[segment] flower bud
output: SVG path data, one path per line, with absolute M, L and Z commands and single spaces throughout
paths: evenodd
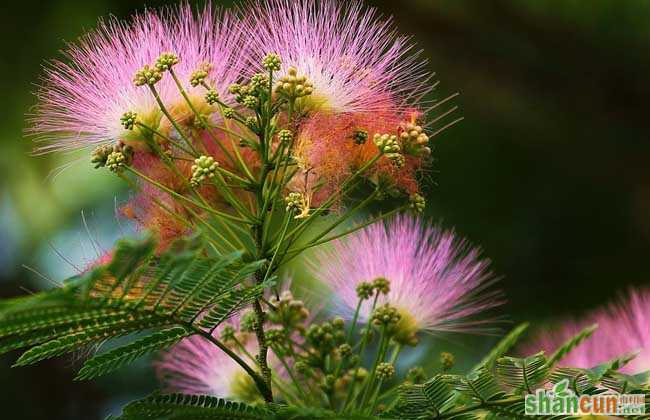
M 440 361 L 442 368 L 443 371 L 447 371 L 451 369 L 454 365 L 455 364 L 455 360 L 454 355 L 448 352 L 441 352 L 440 355 Z
M 270 53 L 266 55 L 262 61 L 262 64 L 264 68 L 270 71 L 279 71 L 281 67 L 281 60 L 278 54 Z
M 166 71 L 170 69 L 180 61 L 177 55 L 171 52 L 166 52 L 161 54 L 157 59 L 155 65 L 156 69 L 160 72 Z
M 146 65 L 136 72 L 133 82 L 137 86 L 149 85 L 152 86 L 162 79 L 162 73 L 155 68 L 148 65 Z
M 278 131 L 278 138 L 281 142 L 286 144 L 290 143 L 293 138 L 293 133 L 289 130 L 285 129 Z
M 353 137 L 355 144 L 360 145 L 365 144 L 368 138 L 368 132 L 365 130 L 355 130 L 352 137 Z
M 369 299 L 373 294 L 374 289 L 372 284 L 367 282 L 363 282 L 359 284 L 358 284 L 356 288 L 356 292 L 359 299 L 364 300 Z
M 386 295 L 389 293 L 390 289 L 390 283 L 388 279 L 381 277 L 377 277 L 372 283 L 373 289 L 377 291 L 382 294 Z
M 230 119 L 234 118 L 235 114 L 235 110 L 232 108 L 225 108 L 223 111 L 224 118 L 229 119 Z
M 219 95 L 217 91 L 213 89 L 211 89 L 206 92 L 205 97 L 206 102 L 210 105 L 213 105 L 219 102 Z
M 93 163 L 95 169 L 106 166 L 106 162 L 108 157 L 113 151 L 113 146 L 109 145 L 101 145 L 96 147 L 92 154 L 91 159 L 91 163 Z
M 416 213 L 423 213 L 424 210 L 426 206 L 426 202 L 425 198 L 421 195 L 417 193 L 413 193 L 409 198 L 409 208 Z
M 190 82 L 191 86 L 195 87 L 200 85 L 204 83 L 206 78 L 208 77 L 209 71 L 211 66 L 209 64 L 205 64 L 190 75 Z
M 298 214 L 293 218 L 297 219 L 307 217 L 309 210 L 309 205 L 305 197 L 302 193 L 296 192 L 291 192 L 285 199 L 287 205 L 286 209 L 287 213 L 292 211 Z
M 192 174 L 190 184 L 195 187 L 199 185 L 203 181 L 207 178 L 213 178 L 215 175 L 218 167 L 218 163 L 210 156 L 203 155 L 193 161 L 196 163 L 191 167 Z
M 401 149 L 397 139 L 397 135 L 382 134 L 376 133 L 373 140 L 380 152 L 393 162 L 394 165 L 399 168 L 403 166 L 405 162 L 404 156 L 400 153 Z
M 388 304 L 386 304 L 375 309 L 374 313 L 372 315 L 371 320 L 375 326 L 394 326 L 401 320 L 401 316 L 396 308 L 393 307 Z
M 120 120 L 123 127 L 127 130 L 132 130 L 136 122 L 137 118 L 137 113 L 128 111 L 130 112 L 126 112 L 121 116 Z
M 390 363 L 381 363 L 377 366 L 376 370 L 376 374 L 378 379 L 383 380 L 387 380 L 394 376 L 395 372 L 395 370 L 394 366 Z

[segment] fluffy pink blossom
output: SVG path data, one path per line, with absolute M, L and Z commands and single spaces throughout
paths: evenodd
M 51 63 L 46 69 L 42 86 L 37 94 L 39 102 L 31 118 L 32 126 L 30 130 L 41 142 L 38 152 L 75 150 L 117 140 L 127 133 L 121 125 L 120 118 L 127 111 L 135 112 L 152 124 L 163 118 L 149 89 L 145 86 L 134 86 L 134 75 L 145 65 L 152 65 L 162 52 L 175 52 L 181 61 L 173 68 L 190 94 L 203 95 L 202 87 L 192 88 L 189 82 L 190 74 L 206 62 L 212 66 L 208 80 L 223 97 L 228 86 L 241 74 L 244 61 L 240 53 L 242 41 L 235 19 L 228 13 L 211 7 L 209 4 L 195 14 L 189 4 L 138 14 L 129 22 L 111 18 L 100 22 L 97 29 L 80 38 L 76 44 L 70 44 L 64 52 L 65 58 Z M 183 101 L 171 77 L 166 74 L 156 85 L 164 104 L 171 109 Z
M 489 321 L 472 321 L 471 317 L 502 303 L 497 292 L 485 290 L 494 283 L 495 278 L 488 269 L 489 261 L 480 259 L 480 250 L 471 247 L 452 232 L 424 225 L 421 220 L 407 216 L 399 216 L 386 225 L 380 222 L 334 242 L 332 246 L 319 251 L 310 265 L 311 271 L 333 291 L 339 312 L 351 317 L 358 302 L 356 287 L 362 282 L 370 282 L 382 276 L 390 281 L 390 290 L 388 294 L 379 298 L 378 304 L 387 303 L 397 308 L 413 322 L 416 329 L 431 332 L 477 330 Z M 372 299 L 365 301 L 360 313 L 361 319 L 369 319 Z
M 252 69 L 260 72 L 260 62 L 267 53 L 278 53 L 284 63 L 279 76 L 285 76 L 289 67 L 293 66 L 313 84 L 314 93 L 305 99 L 320 110 L 327 109 L 336 112 L 366 113 L 391 108 L 403 109 L 410 103 L 418 102 L 431 88 L 426 64 L 407 37 L 397 35 L 391 19 L 382 17 L 375 9 L 364 7 L 360 1 L 315 0 L 269 0 L 251 3 L 241 11 L 244 17 L 245 31 L 251 42 L 250 60 Z
M 566 341 L 587 327 L 593 324 L 598 324 L 598 328 L 591 336 L 565 356 L 560 362 L 561 366 L 585 368 L 591 368 L 620 356 L 636 352 L 640 352 L 633 360 L 623 367 L 622 372 L 633 374 L 644 372 L 650 370 L 650 291 L 646 290 L 638 291 L 631 290 L 625 298 L 593 312 L 579 320 L 568 320 L 562 323 L 560 328 L 545 329 L 539 332 L 535 338 L 523 346 L 522 353 L 527 355 L 543 350 L 549 355 Z
M 201 336 L 194 335 L 181 341 L 163 354 L 160 361 L 155 364 L 156 372 L 166 391 L 200 395 L 209 395 L 245 401 L 250 401 L 250 397 L 257 395 L 254 383 L 242 367 L 238 364 L 224 352 Z M 243 345 L 250 354 L 256 354 L 257 346 L 254 337 L 244 340 Z M 237 326 L 226 322 L 214 332 L 217 338 L 225 325 Z M 242 358 L 251 363 L 241 351 L 236 351 Z

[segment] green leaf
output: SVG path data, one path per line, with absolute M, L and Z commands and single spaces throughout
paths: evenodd
M 502 356 L 515 345 L 521 336 L 529 328 L 529 323 L 525 322 L 518 325 L 499 341 L 495 347 L 471 370 L 476 371 L 485 366 L 491 369 L 498 358 Z
M 497 360 L 495 366 L 496 375 L 500 383 L 513 389 L 515 393 L 532 393 L 539 387 L 544 384 L 549 373 L 549 369 L 546 357 L 541 352 L 537 354 L 526 358 L 502 357 Z
M 272 284 L 273 279 L 262 285 L 246 286 L 246 280 L 263 265 L 263 261 L 243 263 L 240 251 L 225 256 L 211 255 L 200 240 L 191 238 L 174 243 L 168 252 L 158 256 L 154 254 L 155 244 L 149 239 L 142 241 L 119 241 L 110 263 L 65 281 L 63 287 L 25 298 L 13 299 L 0 307 L 0 353 L 26 347 L 35 346 L 24 353 L 14 365 L 23 366 L 136 332 L 152 329 L 177 327 L 159 332 L 89 360 L 79 374 L 79 378 L 91 378 L 118 368 L 144 354 L 168 346 L 201 327 L 212 329 L 262 294 L 265 288 Z
M 145 314 L 142 319 L 121 319 L 117 321 L 105 322 L 101 322 L 95 325 L 81 328 L 81 331 L 63 335 L 32 348 L 24 353 L 16 362 L 13 366 L 25 366 L 50 358 L 62 355 L 79 349 L 94 343 L 103 342 L 109 338 L 123 336 L 136 331 L 163 325 L 169 321 L 152 315 Z
M 493 374 L 485 367 L 471 373 L 465 377 L 458 377 L 454 384 L 455 389 L 461 393 L 467 396 L 474 401 L 483 402 L 499 399 L 505 396 L 505 392 L 501 388 Z
M 167 348 L 193 332 L 183 327 L 175 327 L 157 332 L 123 346 L 116 348 L 87 360 L 75 379 L 77 380 L 90 379 L 112 372 L 146 354 Z
M 398 400 L 395 409 L 386 414 L 389 417 L 393 416 L 404 419 L 414 419 L 434 417 L 447 410 L 454 398 L 454 393 L 449 384 L 451 375 L 445 375 L 439 374 L 422 384 L 412 384 L 402 385 L 399 390 Z
M 598 325 L 594 324 L 584 329 L 569 339 L 554 352 L 548 359 L 547 363 L 549 367 L 553 367 L 558 362 L 566 355 L 572 350 L 585 340 L 591 336 L 598 327 Z
M 242 403 L 229 401 L 211 396 L 199 395 L 171 394 L 166 395 L 154 394 L 141 400 L 135 401 L 124 407 L 123 413 L 117 420 L 137 420 L 152 419 L 175 420 L 194 420 L 198 419 L 211 420 L 268 420 L 274 414 L 269 410 L 262 407 L 255 407 Z

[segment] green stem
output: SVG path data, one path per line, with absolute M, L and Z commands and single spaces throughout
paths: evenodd
M 190 140 L 168 111 L 165 106 L 157 91 L 153 85 L 149 85 L 151 91 L 159 107 L 164 114 L 181 137 L 186 143 L 195 155 L 199 154 Z
M 236 163 L 234 158 L 221 142 L 214 136 L 212 132 L 209 128 L 209 123 L 202 114 L 199 113 L 190 99 L 182 85 L 176 75 L 172 68 L 170 68 L 169 72 L 176 84 L 178 89 L 195 116 L 202 123 L 204 127 L 207 127 L 206 131 L 210 137 L 222 150 L 227 158 L 234 164 Z
M 150 178 L 130 166 L 126 168 L 131 172 L 160 189 L 166 192 L 174 197 L 182 200 L 187 202 L 192 205 L 202 209 L 217 216 L 237 222 L 248 224 L 252 224 L 251 221 L 239 218 L 226 213 L 221 212 L 212 208 L 205 206 L 190 199 L 165 186 Z
M 380 362 L 384 360 L 387 347 L 389 340 L 388 329 L 388 325 L 383 325 L 381 332 L 380 342 L 376 357 L 374 361 L 368 378 L 365 383 L 365 387 L 361 401 L 360 407 L 365 407 L 372 392 L 374 388 L 376 375 L 376 370 Z
M 157 130 L 147 125 L 140 122 L 136 122 L 136 125 L 144 129 L 148 130 L 154 134 L 160 137 L 166 141 L 172 144 L 190 156 L 197 157 L 195 153 L 187 149 L 179 143 L 167 136 L 161 133 Z M 155 141 L 155 139 L 152 140 Z

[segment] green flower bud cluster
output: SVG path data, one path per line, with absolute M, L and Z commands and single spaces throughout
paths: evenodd
M 121 116 L 120 120 L 123 127 L 127 130 L 132 130 L 134 127 L 136 123 L 137 119 L 137 113 L 128 111 L 130 112 L 126 112 Z
M 372 283 L 373 289 L 380 293 L 381 294 L 387 295 L 389 293 L 390 289 L 390 283 L 388 279 L 381 277 L 377 277 Z
M 287 344 L 288 338 L 286 331 L 283 329 L 269 329 L 265 331 L 265 336 L 266 340 L 270 346 L 279 347 Z
M 286 211 L 289 212 L 293 211 L 298 214 L 293 218 L 300 218 L 304 217 L 308 214 L 309 208 L 306 200 L 303 194 L 299 192 L 290 192 L 285 199 L 286 205 Z
M 431 154 L 431 150 L 428 146 L 429 142 L 429 137 L 423 132 L 423 128 L 420 126 L 410 122 L 406 123 L 400 135 L 403 148 L 405 153 L 415 156 L 428 156 Z
M 262 64 L 264 68 L 270 71 L 279 71 L 282 63 L 280 58 L 278 54 L 270 53 L 266 55 L 262 61 Z
M 425 198 L 421 195 L 417 193 L 413 193 L 409 198 L 409 208 L 413 210 L 416 213 L 422 213 L 424 210 L 426 206 L 426 202 Z
M 379 148 L 380 152 L 393 162 L 394 165 L 399 168 L 403 166 L 405 162 L 404 156 L 401 153 L 401 148 L 397 140 L 397 135 L 382 134 L 376 133 L 373 140 L 376 146 Z
M 394 376 L 395 374 L 395 369 L 393 365 L 393 364 L 384 362 L 379 364 L 376 369 L 376 374 L 378 379 L 383 380 L 387 380 Z
M 452 354 L 448 352 L 441 352 L 440 357 L 440 361 L 442 368 L 443 371 L 447 371 L 451 369 L 454 366 L 455 362 L 455 358 L 454 358 L 453 354 Z
M 269 303 L 275 307 L 275 310 L 268 312 L 268 319 L 273 323 L 284 326 L 286 328 L 304 330 L 302 323 L 309 317 L 310 313 L 302 300 L 295 299 L 291 291 L 286 290 L 281 293 L 279 297 L 274 296 L 269 299 Z
M 251 89 L 256 90 L 263 89 L 267 89 L 269 85 L 269 76 L 265 74 L 261 73 L 256 73 L 251 77 L 249 85 Z
M 235 114 L 235 110 L 232 108 L 226 108 L 223 110 L 224 118 L 229 119 L 230 119 L 234 118 Z
M 258 98 L 252 95 L 247 95 L 242 99 L 241 103 L 246 107 L 250 109 L 255 109 L 258 103 Z
M 235 83 L 229 86 L 228 91 L 235 96 L 235 99 L 238 103 L 242 104 L 248 108 L 256 108 L 259 99 L 255 95 L 256 91 L 250 87 L 252 86 Z
M 375 309 L 374 313 L 372 315 L 371 320 L 374 325 L 379 326 L 390 326 L 395 325 L 401 320 L 401 316 L 396 308 L 389 305 L 390 304 L 385 304 Z
M 313 94 L 313 87 L 312 83 L 308 81 L 306 77 L 297 75 L 297 69 L 291 66 L 288 70 L 288 75 L 280 78 L 276 84 L 275 87 L 276 92 L 289 98 L 294 99 Z
M 205 96 L 205 100 L 209 105 L 213 105 L 219 102 L 219 95 L 217 91 L 213 89 L 211 89 L 206 92 Z
M 244 122 L 247 127 L 253 131 L 256 132 L 257 128 L 257 120 L 255 117 L 251 116 L 249 117 L 247 117 Z
M 364 300 L 368 299 L 372 296 L 374 292 L 374 288 L 372 283 L 364 282 L 362 282 L 357 285 L 356 290 L 357 295 L 359 299 Z
M 338 351 L 339 355 L 343 358 L 346 358 L 352 355 L 352 347 L 347 343 L 343 343 L 338 347 Z
M 106 145 L 99 146 L 93 151 L 90 162 L 94 164 L 95 169 L 102 167 L 106 167 L 113 172 L 118 173 L 131 163 L 133 154 L 133 149 L 129 146 L 119 141 L 117 144 L 112 146 Z
M 137 71 L 134 77 L 133 81 L 136 86 L 140 86 L 147 85 L 152 86 L 162 79 L 162 73 L 154 67 L 148 65 L 144 65 L 141 69 Z
M 155 68 L 161 73 L 166 71 L 172 68 L 175 64 L 179 63 L 179 57 L 175 54 L 171 52 L 164 52 L 158 57 L 155 64 Z
M 95 165 L 95 169 L 105 166 L 107 158 L 113 151 L 113 145 L 99 145 L 93 152 L 91 158 L 91 163 Z
M 283 143 L 288 144 L 292 141 L 293 137 L 293 133 L 289 130 L 287 129 L 283 129 L 278 132 L 278 139 Z
M 209 63 L 205 63 L 202 65 L 190 75 L 190 82 L 191 86 L 195 87 L 200 85 L 204 83 L 209 74 L 209 70 L 211 69 L 211 65 Z
M 108 155 L 106 162 L 106 167 L 111 171 L 117 173 L 121 172 L 126 166 L 130 163 L 128 157 L 124 153 L 120 152 L 115 152 L 115 151 Z
M 411 383 L 414 384 L 418 384 L 422 383 L 426 380 L 426 376 L 425 372 L 423 368 L 419 366 L 417 366 L 410 369 L 409 369 L 406 375 L 406 380 Z
M 190 184 L 194 187 L 198 186 L 199 184 L 207 178 L 213 178 L 215 175 L 218 167 L 218 163 L 214 159 L 213 157 L 203 155 L 193 161 L 196 163 L 191 167 L 192 174 Z
M 336 322 L 324 322 L 321 324 L 312 324 L 307 330 L 306 337 L 309 343 L 323 355 L 328 354 L 340 346 L 345 340 L 345 335 L 344 326 Z
M 353 140 L 354 140 L 355 144 L 360 145 L 365 144 L 368 138 L 368 133 L 366 130 L 358 129 L 359 130 L 355 130 L 352 136 Z

